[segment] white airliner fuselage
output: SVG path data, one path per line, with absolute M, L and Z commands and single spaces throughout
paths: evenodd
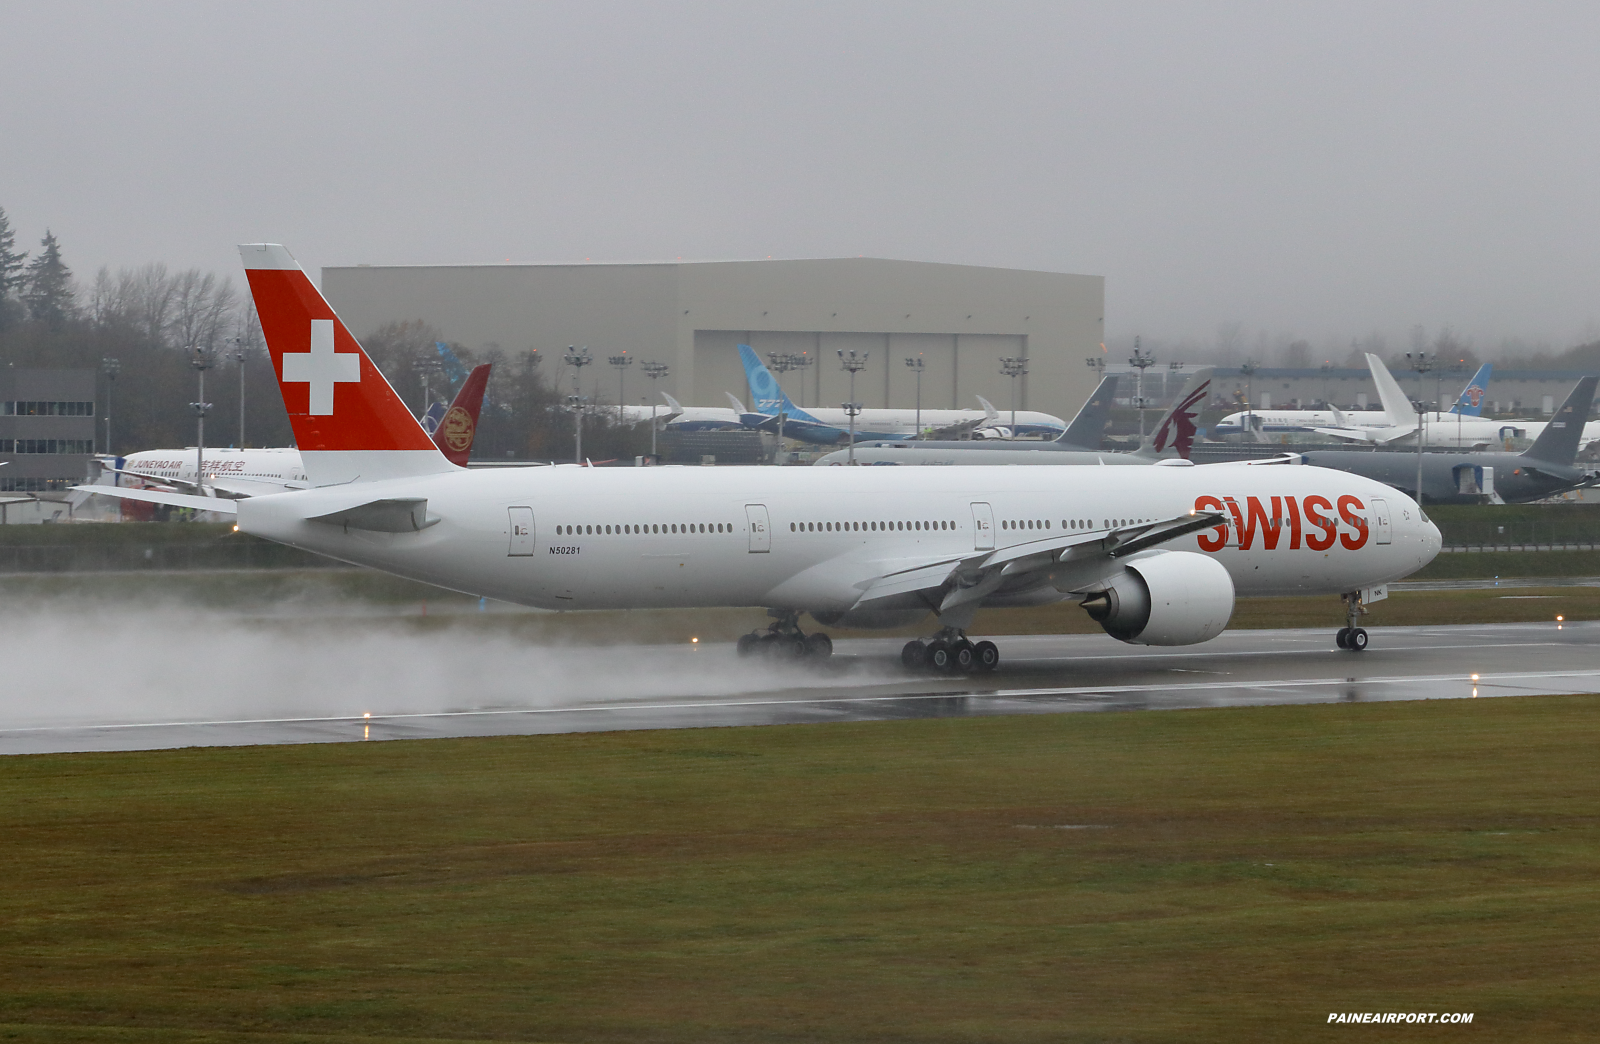
M 306 488 L 308 484 L 300 452 L 293 448 L 236 449 L 207 447 L 198 461 L 204 468 L 204 485 L 234 495 L 259 496 Z M 118 459 L 119 484 L 128 485 L 130 479 L 156 485 L 179 485 L 192 488 L 199 482 L 196 447 L 189 447 L 183 450 L 159 450 L 136 453 Z
M 575 467 L 441 474 L 239 502 L 240 529 L 274 540 L 457 590 L 550 609 L 751 606 L 842 614 L 861 606 L 873 582 L 907 564 L 1095 534 L 1210 509 L 1231 517 L 1225 533 L 1211 529 L 1174 541 L 1168 549 L 1206 553 L 1226 568 L 1239 594 L 1339 593 L 1377 585 L 1413 572 L 1437 554 L 1440 534 L 1407 496 L 1373 481 L 1316 467 L 1238 465 L 1133 469 L 962 467 L 931 469 L 692 468 L 606 469 Z M 316 521 L 351 503 L 353 492 L 364 502 L 386 497 L 425 498 L 436 522 L 416 532 L 373 532 Z M 1021 589 L 998 587 L 984 604 L 1041 604 L 1088 586 L 1068 563 L 1020 575 Z M 520 516 L 530 528 L 520 536 L 513 534 Z

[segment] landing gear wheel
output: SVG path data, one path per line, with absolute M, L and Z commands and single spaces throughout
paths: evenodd
M 1336 644 L 1339 649 L 1346 649 L 1350 648 L 1348 642 L 1350 633 L 1352 629 L 1348 627 L 1344 627 L 1339 630 L 1336 635 Z
M 974 669 L 974 648 L 971 642 L 963 638 L 950 643 L 951 665 L 952 672 L 969 673 Z
M 977 670 L 986 672 L 992 671 L 998 666 L 999 656 L 997 647 L 994 643 L 987 641 L 980 641 L 973 646 L 973 663 Z
M 927 645 L 927 663 L 929 667 L 940 673 L 949 673 L 953 668 L 954 657 L 950 645 L 942 640 L 935 640 Z
M 754 633 L 740 635 L 737 641 L 737 653 L 740 658 L 747 658 L 756 654 L 762 642 L 761 636 Z
M 818 632 L 805 637 L 805 655 L 809 658 L 816 660 L 825 660 L 831 657 L 833 649 L 831 640 L 828 635 Z
M 901 657 L 902 665 L 909 670 L 922 670 L 927 664 L 927 647 L 922 641 L 912 640 L 902 648 Z
M 1366 650 L 1368 643 L 1368 633 L 1362 628 L 1354 628 L 1350 632 L 1346 640 L 1348 650 L 1359 652 Z

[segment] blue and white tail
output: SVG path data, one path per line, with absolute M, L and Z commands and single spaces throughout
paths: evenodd
M 1492 363 L 1486 363 L 1477 372 L 1462 392 L 1449 412 L 1458 413 L 1464 416 L 1477 417 L 1482 415 L 1483 404 L 1492 375 Z
M 750 346 L 742 344 L 738 347 L 753 400 L 752 405 L 757 413 L 775 417 L 781 410 L 789 419 L 822 423 L 795 405 L 782 390 L 774 376 L 761 361 L 758 355 Z

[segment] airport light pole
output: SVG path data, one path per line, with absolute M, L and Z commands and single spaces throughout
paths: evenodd
M 1419 399 L 1414 405 L 1418 414 L 1417 471 L 1416 492 L 1416 500 L 1420 508 L 1422 504 L 1423 450 L 1425 439 L 1426 404 Z
M 1246 377 L 1247 383 L 1245 419 L 1245 427 L 1254 438 L 1253 393 L 1253 375 L 1259 367 L 1249 358 L 1239 368 L 1241 373 Z
M 862 411 L 862 407 L 860 403 L 853 401 L 842 404 L 843 409 L 849 418 L 850 426 L 850 438 L 847 463 L 855 466 L 854 450 L 856 419 Z
M 1427 373 L 1434 370 L 1437 365 L 1437 352 L 1432 356 L 1425 352 L 1417 351 L 1404 353 L 1409 365 L 1418 374 L 1418 401 L 1422 400 L 1425 394 L 1425 377 Z M 1421 432 L 1419 427 L 1419 441 L 1421 438 Z
M 657 457 L 656 428 L 655 418 L 656 414 L 656 400 L 658 396 L 655 390 L 655 383 L 669 373 L 669 365 L 657 362 L 644 362 L 641 367 L 642 371 L 652 382 L 651 409 L 651 458 Z
M 1011 379 L 1011 430 L 1010 437 L 1014 439 L 1016 435 L 1016 421 L 1018 386 L 1017 382 L 1018 378 L 1027 375 L 1027 359 L 1006 357 L 1000 360 L 1002 373 Z
M 118 359 L 111 357 L 103 357 L 101 367 L 107 378 L 107 389 L 105 422 L 106 440 L 106 452 L 108 456 L 112 455 L 112 398 L 115 381 L 120 372 L 121 367 Z
M 624 381 L 627 368 L 632 365 L 633 359 L 625 353 L 608 357 L 608 365 L 617 368 L 619 375 L 618 419 L 620 424 L 622 419 L 623 407 L 625 402 L 624 393 Z
M 191 365 L 196 369 L 198 376 L 198 401 L 190 403 L 197 416 L 197 463 L 196 486 L 199 495 L 205 496 L 203 464 L 204 438 L 204 420 L 211 407 L 210 403 L 205 401 L 204 386 L 204 375 L 206 370 L 215 364 L 213 354 L 209 348 L 198 346 L 190 346 Z
M 1139 435 L 1142 442 L 1145 432 L 1145 412 L 1147 403 L 1143 393 L 1143 378 L 1146 370 L 1155 364 L 1154 359 L 1148 354 L 1141 352 L 1141 338 L 1136 336 L 1132 355 L 1128 361 L 1130 366 L 1136 369 L 1136 378 L 1135 405 L 1139 413 Z
M 915 373 L 916 383 L 916 409 L 915 432 L 914 438 L 921 439 L 922 431 L 920 420 L 921 400 L 920 392 L 922 379 L 925 367 L 925 359 L 920 355 L 916 357 L 906 357 L 905 364 Z
M 801 382 L 800 387 L 799 406 L 804 409 L 805 403 L 805 371 L 816 362 L 816 358 L 805 352 L 802 352 L 792 356 L 794 369 L 800 373 Z
M 239 378 L 239 449 L 243 449 L 245 445 L 245 366 L 247 353 L 243 338 L 231 338 L 234 348 L 228 355 L 236 362 Z
M 842 367 L 849 372 L 849 387 L 850 401 L 842 405 L 850 420 L 849 437 L 848 464 L 854 466 L 854 444 L 856 440 L 856 419 L 861 412 L 861 404 L 855 400 L 854 383 L 856 374 L 866 368 L 870 352 L 863 352 L 858 356 L 854 348 L 847 353 L 842 349 L 837 351 Z
M 581 370 L 585 366 L 592 364 L 594 360 L 587 348 L 580 349 L 570 346 L 563 358 L 565 363 L 573 368 L 573 393 L 567 397 L 567 402 L 574 415 L 575 421 L 575 464 L 582 464 L 581 442 L 582 412 L 585 401 L 580 393 Z

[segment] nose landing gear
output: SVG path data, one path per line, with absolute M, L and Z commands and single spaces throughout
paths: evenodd
M 945 629 L 928 641 L 914 640 L 902 647 L 901 662 L 909 670 L 932 670 L 939 673 L 967 673 L 992 671 L 997 667 L 999 660 L 998 647 L 986 640 L 973 643 L 961 631 Z
M 1341 596 L 1345 606 L 1347 624 L 1336 633 L 1336 644 L 1339 648 L 1354 652 L 1364 651 L 1368 644 L 1368 633 L 1357 625 L 1360 617 L 1368 612 L 1362 601 L 1360 592 L 1350 592 Z
M 765 634 L 757 631 L 740 636 L 737 642 L 737 654 L 742 658 L 760 655 L 775 661 L 792 662 L 804 659 L 820 661 L 830 658 L 832 654 L 832 642 L 828 635 L 818 632 L 807 635 L 798 626 L 799 613 L 795 611 L 770 611 L 776 618 Z

